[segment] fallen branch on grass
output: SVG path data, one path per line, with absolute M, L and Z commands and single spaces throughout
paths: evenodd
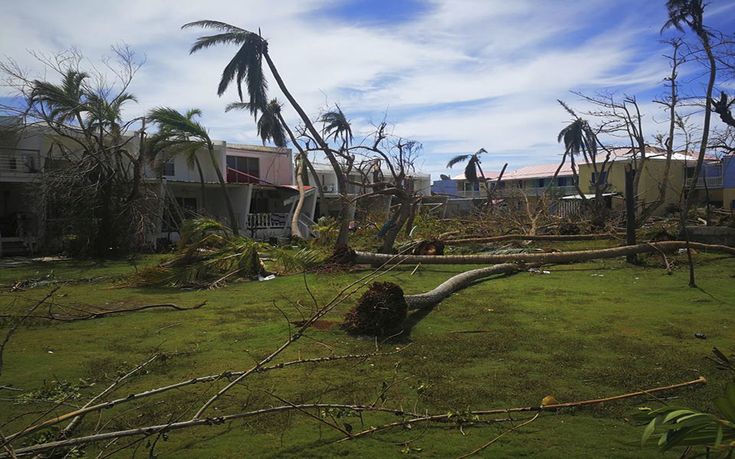
M 386 263 L 392 261 L 398 262 L 432 264 L 475 264 L 524 263 L 557 264 L 579 262 L 601 259 L 622 257 L 635 254 L 656 252 L 660 251 L 669 252 L 687 247 L 687 241 L 664 241 L 602 249 L 562 252 L 544 253 L 496 254 L 453 255 L 436 256 L 432 255 L 394 255 L 365 252 L 356 252 L 355 263 L 362 264 L 369 264 Z M 690 242 L 690 247 L 700 251 L 707 251 L 724 253 L 735 256 L 735 247 L 723 245 Z
M 192 307 L 184 307 L 171 303 L 153 304 L 130 308 L 126 308 L 111 310 L 102 310 L 95 312 L 82 311 L 83 313 L 77 316 L 56 314 L 50 311 L 45 315 L 31 315 L 25 317 L 36 319 L 44 319 L 63 322 L 69 322 L 94 319 L 106 317 L 117 314 L 136 312 L 153 309 L 172 309 L 178 311 L 185 311 L 196 310 L 207 304 L 207 300 Z M 17 316 L 9 315 L 2 315 L 1 318 L 12 318 Z
M 81 408 L 55 417 L 29 427 L 6 437 L 8 441 L 25 436 L 42 428 L 57 424 L 69 419 L 80 417 L 92 412 L 97 412 L 112 408 L 121 404 L 149 397 L 187 386 L 220 380 L 227 380 L 244 375 L 244 371 L 226 371 L 221 373 L 188 379 L 184 381 L 137 393 L 130 394 L 126 396 L 105 402 L 100 402 L 96 404 L 88 404 Z M 311 364 L 342 360 L 358 360 L 373 357 L 394 355 L 409 347 L 405 346 L 392 352 L 338 355 L 289 361 L 267 366 L 260 366 L 255 372 L 261 373 L 297 365 Z
M 0 344 L 0 374 L 2 373 L 3 365 L 3 352 L 9 341 L 12 336 L 24 321 L 31 317 L 34 311 L 48 300 L 54 293 L 61 288 L 57 286 L 48 292 L 43 298 L 38 301 L 26 311 L 26 314 L 18 318 L 16 322 L 10 326 L 3 340 Z
M 522 412 L 531 412 L 554 411 L 563 408 L 571 408 L 602 404 L 604 403 L 649 395 L 655 393 L 674 390 L 686 387 L 706 384 L 706 379 L 702 375 L 698 379 L 681 383 L 653 388 L 604 398 L 587 400 L 549 405 L 508 408 L 504 409 L 498 409 L 471 411 L 463 414 L 466 416 L 482 416 Z M 396 427 L 402 427 L 410 424 L 414 424 L 426 422 L 445 422 L 458 415 L 450 412 L 445 414 L 429 415 L 417 417 L 370 428 L 354 434 L 339 441 L 344 441 L 354 439 L 381 431 Z
M 468 457 L 472 456 L 482 451 L 490 446 L 505 435 L 512 432 L 533 422 L 539 417 L 541 413 L 539 411 L 536 415 L 520 424 L 514 426 L 498 435 L 491 440 L 480 447 L 470 452 L 459 457 L 458 459 L 464 459 Z

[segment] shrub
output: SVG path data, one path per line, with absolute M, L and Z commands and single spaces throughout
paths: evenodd
M 354 334 L 376 336 L 389 336 L 399 333 L 407 316 L 408 306 L 405 300 L 403 292 L 400 286 L 389 282 L 374 282 L 362 296 L 357 303 L 346 315 L 342 327 L 350 333 Z

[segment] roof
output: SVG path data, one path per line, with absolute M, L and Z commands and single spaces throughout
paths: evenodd
M 526 166 L 511 172 L 504 175 L 503 180 L 515 180 L 553 177 L 560 164 L 555 164 L 543 164 Z M 572 176 L 573 174 L 570 161 L 566 161 L 559 171 L 558 176 L 563 177 L 568 176 Z
M 292 151 L 288 148 L 282 147 L 271 147 L 258 145 L 238 144 L 226 142 L 226 148 L 229 149 L 251 151 L 273 153 L 286 154 Z

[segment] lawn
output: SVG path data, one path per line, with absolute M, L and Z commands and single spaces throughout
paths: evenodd
M 409 335 L 380 346 L 382 351 L 401 349 L 400 353 L 363 360 L 304 365 L 254 375 L 217 403 L 212 416 L 290 402 L 379 403 L 408 410 L 437 413 L 536 405 L 548 394 L 563 402 L 606 396 L 707 377 L 706 386 L 669 393 L 673 403 L 707 410 L 731 376 L 706 359 L 714 345 L 729 355 L 735 351 L 735 259 L 699 254 L 697 270 L 699 288 L 688 288 L 688 274 L 681 260 L 671 276 L 657 266 L 657 258 L 648 259 L 647 267 L 630 267 L 621 260 L 549 267 L 550 274 L 523 273 L 482 282 L 454 295 L 429 312 L 409 317 Z M 270 281 L 234 283 L 218 290 L 185 290 L 124 287 L 121 278 L 158 259 L 151 256 L 135 262 L 48 262 L 0 268 L 0 311 L 17 314 L 52 288 L 47 285 L 10 293 L 10 286 L 20 279 L 43 278 L 77 282 L 61 285 L 53 301 L 66 306 L 92 305 L 112 309 L 158 303 L 175 303 L 186 308 L 207 300 L 205 307 L 190 311 L 153 310 L 67 323 L 34 320 L 19 330 L 6 347 L 0 385 L 22 388 L 24 392 L 0 390 L 1 433 L 10 434 L 55 407 L 54 403 L 34 399 L 51 397 L 61 381 L 67 385 L 61 392 L 69 405 L 81 405 L 121 374 L 157 352 L 165 354 L 115 393 L 119 396 L 199 376 L 246 369 L 286 340 L 290 329 L 283 315 L 296 322 L 314 306 L 305 284 L 320 304 L 328 300 L 338 289 L 368 272 L 283 276 Z M 490 426 L 420 425 L 379 433 L 356 440 L 336 443 L 342 434 L 302 413 L 293 412 L 174 432 L 155 446 L 161 457 L 402 457 L 456 457 L 480 447 L 513 425 L 501 422 Z M 506 435 L 483 452 L 485 457 L 660 457 L 655 447 L 640 448 L 641 428 L 630 421 L 640 405 L 657 406 L 657 401 L 639 399 L 540 415 L 535 422 Z M 88 433 L 97 425 L 117 429 L 189 419 L 203 401 L 224 385 L 220 382 L 187 387 L 86 418 L 82 429 Z M 327 355 L 372 352 L 375 341 L 346 335 L 338 325 L 352 300 L 325 317 L 318 328 L 293 345 L 278 361 Z M 381 279 L 401 284 L 407 294 L 426 291 L 467 266 L 422 266 L 414 273 L 415 265 L 396 267 Z M 386 415 L 369 415 L 339 418 L 356 430 L 397 419 Z M 129 457 L 134 446 L 139 456 L 148 455 L 147 444 L 142 442 L 116 454 Z M 126 438 L 108 449 L 109 453 L 133 440 Z M 86 448 L 91 457 L 101 445 Z M 380 401 L 381 390 L 387 384 L 384 403 Z M 71 407 L 56 407 L 58 414 Z

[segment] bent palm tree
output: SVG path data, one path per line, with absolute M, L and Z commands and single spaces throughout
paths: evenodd
M 257 110 L 266 105 L 267 98 L 266 94 L 267 84 L 262 69 L 262 62 L 264 58 L 279 88 L 301 119 L 310 135 L 324 153 L 338 178 L 345 176 L 334 154 L 300 105 L 289 91 L 268 52 L 268 42 L 258 34 L 220 21 L 201 20 L 184 24 L 181 29 L 196 27 L 214 30 L 220 32 L 213 35 L 199 37 L 190 50 L 190 54 L 209 47 L 221 45 L 240 45 L 238 51 L 224 69 L 218 88 L 218 94 L 222 95 L 233 81 L 237 84 L 238 92 L 243 103 L 242 83 L 245 82 L 249 99 L 251 113 L 255 115 Z M 315 171 L 310 167 L 312 174 L 316 177 Z M 338 239 L 337 246 L 341 243 Z
M 261 114 L 256 123 L 257 132 L 262 141 L 263 145 L 270 139 L 276 147 L 286 147 L 287 144 L 285 128 L 281 121 L 280 115 L 282 104 L 276 99 L 272 99 L 265 106 L 254 108 L 252 103 L 240 102 L 236 102 L 228 104 L 225 109 L 226 113 L 233 110 L 246 110 L 252 113 L 257 113 L 259 110 Z
M 709 65 L 709 77 L 706 89 L 703 128 L 695 170 L 691 183 L 696 184 L 700 176 L 708 143 L 712 108 L 711 100 L 716 77 L 717 68 L 710 40 L 710 33 L 704 25 L 703 17 L 705 4 L 702 0 L 668 0 L 666 4 L 669 18 L 662 27 L 661 31 L 672 27 L 684 33 L 684 26 L 689 27 L 698 37 L 707 57 Z M 688 213 L 694 201 L 695 193 L 689 192 L 686 198 L 684 208 L 681 213 L 680 222 L 680 232 L 685 232 Z
M 340 107 L 336 106 L 334 110 L 323 113 L 319 120 L 323 123 L 322 132 L 327 140 L 331 138 L 334 142 L 341 142 L 339 149 L 339 155 L 343 158 L 347 160 L 347 171 L 344 171 L 341 166 L 337 165 L 339 172 L 337 175 L 337 183 L 341 199 L 339 217 L 340 225 L 336 243 L 336 248 L 348 246 L 349 228 L 350 219 L 352 217 L 350 209 L 353 204 L 348 194 L 348 183 L 350 170 L 354 160 L 354 156 L 349 155 L 348 150 L 353 138 L 350 121 L 346 117 Z
M 464 173 L 465 179 L 471 183 L 482 183 L 485 187 L 488 201 L 491 202 L 492 196 L 489 183 L 480 165 L 481 161 L 479 155 L 488 152 L 483 148 L 481 148 L 473 154 L 468 154 L 458 155 L 452 158 L 447 164 L 446 168 L 452 168 L 455 164 L 467 162 Z
M 186 115 L 179 112 L 172 108 L 164 107 L 160 107 L 150 111 L 147 118 L 159 125 L 160 129 L 174 137 L 184 139 L 188 139 L 201 147 L 205 147 L 208 153 L 213 167 L 216 173 L 222 191 L 225 197 L 226 208 L 229 215 L 230 226 L 234 235 L 238 236 L 238 223 L 225 181 L 214 153 L 214 146 L 206 129 L 198 122 L 192 119 L 194 113 L 198 113 L 198 111 L 189 111 Z
M 184 155 L 189 168 L 195 167 L 198 173 L 200 184 L 200 209 L 204 209 L 206 201 L 206 191 L 205 180 L 203 170 L 197 154 L 198 150 L 205 146 L 199 140 L 193 140 L 187 135 L 181 135 L 181 133 L 173 132 L 164 126 L 159 126 L 159 131 L 148 139 L 148 144 L 146 147 L 148 151 L 149 160 L 155 159 L 158 155 L 164 151 L 173 156 L 178 155 Z M 185 117 L 193 121 L 194 116 L 201 116 L 201 111 L 198 109 L 191 109 L 186 112 Z
M 303 178 L 305 165 L 311 169 L 316 181 L 320 180 L 309 161 L 305 152 L 284 120 L 281 112 L 282 104 L 276 99 L 272 99 L 266 106 L 260 108 L 261 115 L 257 122 L 257 131 L 264 145 L 270 139 L 277 147 L 287 147 L 286 134 L 290 138 L 292 143 L 300 151 L 297 156 L 296 179 L 299 198 L 293 212 L 291 222 L 291 233 L 292 237 L 304 239 L 299 227 L 299 219 L 305 200 L 305 191 Z M 246 110 L 253 113 L 252 103 L 236 102 L 227 105 L 225 111 L 238 110 Z M 321 182 L 319 188 L 321 193 Z

